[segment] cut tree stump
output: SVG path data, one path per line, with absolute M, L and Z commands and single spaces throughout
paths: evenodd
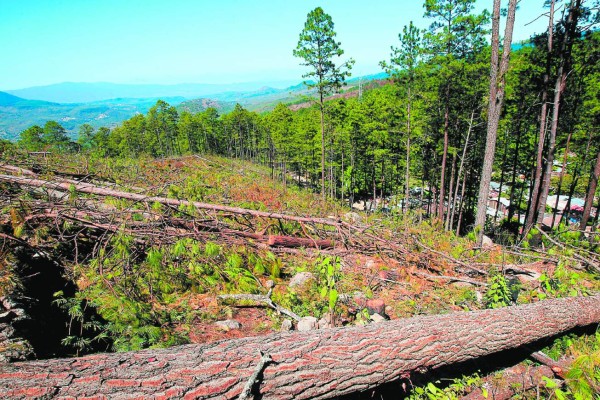
M 264 399 L 315 399 L 330 398 L 367 389 L 423 371 L 470 360 L 507 349 L 512 349 L 583 326 L 600 322 L 600 295 L 550 300 L 526 305 L 471 312 L 460 312 L 436 316 L 423 316 L 369 325 L 365 327 L 337 328 L 319 331 L 279 333 L 261 337 L 252 337 L 200 345 L 191 345 L 126 353 L 100 354 L 70 359 L 57 359 L 7 364 L 0 367 L 0 398 L 51 397 L 70 398 L 92 396 L 96 398 L 213 398 L 232 399 L 239 396 L 260 362 L 259 351 L 270 356 L 272 361 L 265 367 L 254 386 Z

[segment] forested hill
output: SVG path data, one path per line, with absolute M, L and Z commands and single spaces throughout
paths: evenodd
M 57 84 L 48 94 L 44 91 L 38 92 L 33 90 L 13 91 L 35 98 L 51 98 L 71 100 L 75 99 L 96 98 L 101 99 L 89 102 L 73 103 L 64 103 L 25 99 L 0 91 L 0 139 L 16 140 L 20 132 L 33 125 L 42 125 L 49 121 L 58 121 L 71 137 L 76 137 L 79 127 L 85 123 L 95 128 L 106 127 L 113 128 L 123 121 L 140 113 L 145 114 L 160 99 L 176 106 L 178 110 L 194 113 L 202 112 L 209 108 L 214 108 L 221 114 L 231 112 L 237 102 L 252 111 L 263 112 L 272 110 L 278 103 L 302 103 L 307 101 L 306 96 L 310 93 L 303 83 L 283 89 L 277 89 L 269 87 L 260 87 L 247 91 L 232 91 L 214 92 L 223 89 L 253 87 L 246 85 L 206 85 L 208 89 L 194 89 L 195 84 L 186 89 L 175 86 L 176 90 L 169 87 L 151 86 L 144 90 L 116 90 L 111 86 L 88 97 L 77 94 L 85 91 L 86 84 L 72 84 L 66 94 L 58 94 L 63 87 Z M 347 90 L 356 92 L 359 80 L 364 81 L 366 86 L 371 81 L 380 78 L 386 74 L 377 74 L 354 79 L 349 82 Z M 159 97 L 141 97 L 115 98 L 110 96 L 120 92 L 140 95 L 162 93 Z M 211 98 L 189 98 L 194 93 L 205 93 L 211 93 Z M 168 96 L 169 93 L 182 93 L 189 97 L 175 96 Z M 69 90 L 74 92 L 68 95 Z
M 123 98 L 85 103 L 67 104 L 55 103 L 39 100 L 26 100 L 0 91 L 0 139 L 14 140 L 18 139 L 19 133 L 33 125 L 43 125 L 49 121 L 58 121 L 71 136 L 75 137 L 78 129 L 83 124 L 88 124 L 94 128 L 107 127 L 113 127 L 136 114 L 145 113 L 155 104 L 158 98 L 140 99 Z M 164 98 L 171 103 L 176 105 L 186 99 L 180 98 Z

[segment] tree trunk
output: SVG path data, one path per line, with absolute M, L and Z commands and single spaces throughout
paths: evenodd
M 458 195 L 458 189 L 460 185 L 460 180 L 463 173 L 464 166 L 465 160 L 470 138 L 470 135 L 472 130 L 475 112 L 475 109 L 473 109 L 470 117 L 469 126 L 466 137 L 459 168 L 457 175 L 457 182 L 455 186 L 455 192 L 453 197 L 452 208 L 453 211 L 451 215 L 450 223 L 450 227 L 454 227 L 454 218 L 456 214 L 453 210 L 456 210 L 456 206 Z M 466 173 L 463 181 L 461 197 L 461 205 L 462 203 L 462 196 L 464 196 L 464 192 L 465 188 L 464 182 L 466 182 Z M 457 230 L 457 236 L 458 234 L 458 228 Z
M 410 186 L 410 163 L 411 129 L 411 100 L 412 102 L 411 93 L 411 87 L 409 86 L 407 90 L 407 132 L 406 157 L 405 180 L 405 198 L 403 203 L 404 207 L 403 212 L 408 212 L 409 208 Z
M 533 178 L 533 187 L 530 193 L 530 203 L 527 214 L 525 225 L 523 232 L 524 236 L 532 226 L 538 209 L 538 202 L 541 183 L 542 171 L 543 153 L 545 142 L 547 107 L 548 87 L 551 64 L 551 57 L 553 45 L 554 13 L 555 0 L 551 0 L 550 4 L 548 34 L 548 40 L 547 45 L 548 49 L 546 57 L 546 71 L 544 75 L 542 96 L 541 100 L 540 123 L 539 136 L 536 157 L 535 171 Z
M 569 190 L 568 197 L 566 205 L 566 209 L 570 210 L 571 204 L 572 199 L 575 193 L 576 188 L 581 174 L 581 170 L 586 166 L 592 140 L 592 131 L 590 130 L 588 134 L 588 138 L 583 156 L 578 164 L 577 164 Z M 568 225 L 568 218 L 562 218 L 560 222 L 566 226 Z
M 325 189 L 325 138 L 324 115 L 324 98 L 323 93 L 324 92 L 320 91 L 320 114 L 321 136 L 321 192 L 323 201 L 325 201 L 326 196 Z
M 451 229 L 450 225 L 450 217 L 454 212 L 452 205 L 454 200 L 453 199 L 453 193 L 454 191 L 455 179 L 456 161 L 457 153 L 453 151 L 452 164 L 448 195 L 448 205 L 445 222 L 445 230 L 447 231 Z
M 579 16 L 581 12 L 581 0 L 573 0 L 570 5 L 566 23 L 565 35 L 562 41 L 560 56 L 561 57 L 555 88 L 553 106 L 552 122 L 550 131 L 548 152 L 544 178 L 541 189 L 541 193 L 538 205 L 537 223 L 541 226 L 543 220 L 545 215 L 545 209 L 550 187 L 550 180 L 552 172 L 556 143 L 561 97 L 566 87 L 566 81 L 568 76 L 572 45 L 576 31 Z
M 503 52 L 501 61 L 499 63 L 499 38 L 500 0 L 494 0 L 492 38 L 492 50 L 490 80 L 490 96 L 489 100 L 487 132 L 485 153 L 479 190 L 475 226 L 478 242 L 482 244 L 486 215 L 489 191 L 494 159 L 498 125 L 503 103 L 505 82 L 505 75 L 508 68 L 515 14 L 517 0 L 510 0 L 509 3 L 507 19 L 505 27 L 505 35 L 503 45 Z
M 441 170 L 440 183 L 438 203 L 437 210 L 437 216 L 441 222 L 444 218 L 444 208 L 445 186 L 445 172 L 446 168 L 449 138 L 449 93 L 450 89 L 449 84 L 446 89 L 446 104 L 444 116 L 444 129 L 443 148 L 443 152 L 441 166 Z
M 44 360 L 3 365 L 0 375 L 0 398 L 34 396 L 47 398 L 97 396 L 149 398 L 209 398 L 231 399 L 239 396 L 250 377 L 259 377 L 253 387 L 255 394 L 265 399 L 324 399 L 370 389 L 387 382 L 409 377 L 411 373 L 463 362 L 504 350 L 512 349 L 583 326 L 600 322 L 600 296 L 549 300 L 521 306 L 471 312 L 459 312 L 437 316 L 423 316 L 369 325 L 365 327 L 337 328 L 305 332 L 276 333 L 272 335 L 222 341 L 210 344 L 180 346 L 168 349 L 149 349 L 137 352 L 92 355 L 80 358 Z M 265 364 L 258 361 L 269 357 L 272 361 Z
M 591 175 L 586 196 L 583 214 L 580 224 L 579 228 L 581 231 L 585 231 L 588 220 L 590 216 L 591 209 L 593 205 L 594 198 L 597 187 L 600 174 L 600 151 L 599 151 L 596 159 L 596 163 L 593 171 Z
M 553 214 L 552 220 L 550 228 L 552 229 L 554 226 L 556 218 L 558 211 L 558 206 L 562 190 L 562 185 L 567 165 L 567 161 L 569 152 L 570 141 L 572 136 L 572 132 L 570 132 L 567 139 L 566 147 L 563 158 L 562 168 L 560 174 L 559 180 Z M 561 215 L 561 219 L 565 217 L 565 212 L 570 211 L 565 208 Z

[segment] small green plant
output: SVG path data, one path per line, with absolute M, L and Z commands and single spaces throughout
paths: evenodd
M 319 260 L 318 268 L 320 280 L 320 294 L 322 298 L 327 299 L 329 312 L 333 323 L 333 318 L 339 295 L 335 285 L 341 276 L 339 269 L 339 265 L 340 263 L 338 258 L 326 257 Z
M 491 274 L 488 283 L 489 285 L 484 296 L 485 307 L 493 309 L 508 306 L 511 302 L 511 291 L 505 277 L 500 272 L 496 271 Z
M 482 393 L 483 398 L 488 398 L 488 390 L 482 386 L 482 380 L 478 373 L 468 376 L 464 376 L 460 378 L 455 378 L 448 384 L 443 384 L 440 380 L 428 383 L 424 386 L 415 387 L 408 399 L 411 400 L 458 400 L 476 388 L 480 388 Z
M 92 349 L 94 343 L 97 342 L 107 341 L 108 337 L 105 326 L 93 317 L 87 317 L 86 312 L 88 305 L 87 300 L 81 299 L 77 296 L 70 298 L 65 297 L 63 291 L 59 291 L 53 294 L 54 299 L 52 303 L 67 313 L 70 319 L 67 325 L 67 336 L 61 340 L 61 344 L 70 349 L 75 351 L 75 355 L 78 356 Z
M 540 284 L 542 291 L 537 295 L 542 300 L 548 297 L 553 298 L 568 297 L 572 297 L 580 295 L 588 295 L 589 291 L 582 285 L 583 277 L 580 273 L 566 269 L 561 261 L 559 262 L 553 274 L 549 275 L 545 272 L 539 277 Z

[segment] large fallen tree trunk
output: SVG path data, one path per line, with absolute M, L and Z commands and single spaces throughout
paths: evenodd
M 327 398 L 364 390 L 426 370 L 469 360 L 503 350 L 515 348 L 578 327 L 600 322 L 600 295 L 590 297 L 566 298 L 507 308 L 403 319 L 362 327 L 342 328 L 305 332 L 280 333 L 267 336 L 228 340 L 206 345 L 192 345 L 119 354 L 100 354 L 73 359 L 56 359 L 10 364 L 0 367 L 0 398 L 36 396 L 69 398 L 91 396 L 118 398 L 219 398 L 230 399 L 240 395 L 250 376 L 258 378 L 253 390 L 266 399 L 290 399 Z M 273 361 L 265 363 L 269 356 Z

